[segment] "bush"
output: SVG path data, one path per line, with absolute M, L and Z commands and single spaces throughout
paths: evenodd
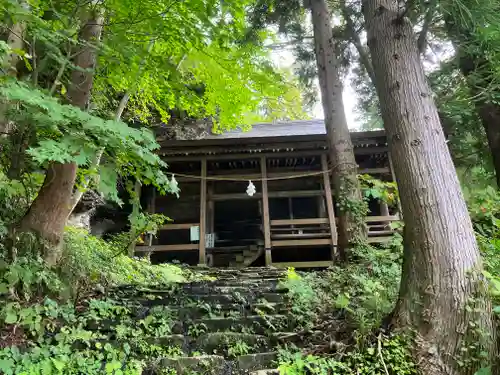
M 60 269 L 64 279 L 74 284 L 85 280 L 101 286 L 114 286 L 122 284 L 146 285 L 157 284 L 166 284 L 186 281 L 189 275 L 186 271 L 177 266 L 167 264 L 153 265 L 146 259 L 133 258 L 117 252 L 116 248 L 111 244 L 101 239 L 91 236 L 83 230 L 68 227 L 65 237 L 65 249 Z

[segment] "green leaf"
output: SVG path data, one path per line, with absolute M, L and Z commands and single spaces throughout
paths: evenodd
M 15 364 L 13 360 L 11 359 L 0 359 L 0 373 L 7 375 L 13 375 L 14 373 Z
M 335 301 L 335 305 L 337 308 L 344 309 L 349 305 L 350 301 L 349 297 L 344 293 L 339 295 L 338 295 Z
M 474 375 L 492 375 L 491 367 L 485 367 L 487 368 L 482 368 L 475 373 Z
M 58 371 L 62 371 L 65 368 L 66 364 L 64 361 L 59 360 L 55 358 L 51 358 L 52 362 L 54 366 Z
M 0 283 L 0 294 L 4 294 L 8 293 L 9 288 L 8 285 L 9 284 L 4 283 Z
M 8 310 L 6 314 L 5 321 L 6 324 L 13 324 L 17 323 L 18 317 L 18 316 L 16 312 L 12 310 Z

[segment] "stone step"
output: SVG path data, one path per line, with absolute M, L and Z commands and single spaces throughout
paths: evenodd
M 158 375 L 166 373 L 169 370 L 175 370 L 177 375 L 190 375 L 194 374 L 211 375 L 220 375 L 225 374 L 240 375 L 252 373 L 269 367 L 274 365 L 277 359 L 277 352 L 265 352 L 262 353 L 242 355 L 235 358 L 235 360 L 227 360 L 223 357 L 218 355 L 204 355 L 189 357 L 163 358 L 151 365 L 147 373 Z
M 193 294 L 189 296 L 192 300 L 198 303 L 221 304 L 239 304 L 248 305 L 256 303 L 261 303 L 265 301 L 269 303 L 282 303 L 286 301 L 286 294 L 282 293 L 266 292 L 263 293 L 258 292 L 249 295 L 235 294 Z M 154 300 L 144 300 L 140 301 L 146 306 L 165 305 L 170 306 L 174 303 L 170 298 L 163 299 L 159 298 Z
M 276 365 L 277 357 L 277 352 L 263 352 L 265 353 L 250 354 L 244 355 L 237 357 L 236 362 L 236 367 L 242 372 L 247 372 L 254 371 L 263 369 L 270 368 Z
M 170 358 L 163 358 L 152 368 L 153 374 L 159 374 L 157 375 L 168 373 L 164 370 L 170 369 L 175 370 L 176 375 L 192 375 L 190 374 L 216 375 L 225 374 L 228 366 L 224 357 L 215 355 L 201 355 L 201 356 Z
M 270 337 L 255 334 L 235 332 L 211 332 L 202 334 L 197 337 L 191 337 L 178 334 L 170 335 L 162 337 L 154 337 L 147 340 L 150 344 L 154 344 L 163 347 L 174 347 L 181 348 L 184 353 L 203 352 L 201 353 L 230 356 L 231 350 L 238 346 L 243 347 L 251 353 L 256 353 L 268 350 L 272 345 Z
M 267 316 L 254 315 L 235 318 L 223 318 L 201 319 L 194 320 L 190 323 L 177 324 L 173 329 L 174 333 L 186 333 L 191 336 L 195 331 L 212 332 L 217 332 L 226 331 L 241 332 L 245 329 L 249 329 L 253 333 L 262 334 L 266 334 L 270 328 L 276 331 L 284 328 L 288 328 L 288 321 L 286 315 L 271 315 Z
M 190 348 L 201 352 L 217 354 L 224 353 L 225 356 L 231 356 L 231 350 L 237 349 L 237 346 L 245 346 L 245 349 L 255 353 L 256 352 L 264 351 L 271 346 L 271 342 L 270 338 L 262 335 L 234 332 L 214 332 L 210 333 L 204 334 L 197 338 Z
M 286 272 L 281 269 L 266 269 L 262 270 L 257 268 L 250 267 L 246 268 L 232 268 L 216 270 L 208 270 L 204 272 L 205 276 L 213 277 L 217 279 L 229 278 L 248 279 L 271 277 L 283 278 L 286 277 Z
M 279 370 L 275 369 L 265 369 L 263 370 L 251 371 L 249 375 L 280 375 L 280 374 Z
M 188 296 L 193 294 L 197 295 L 204 294 L 232 294 L 237 293 L 243 295 L 243 296 L 258 293 L 284 293 L 289 292 L 287 288 L 277 286 L 277 285 L 264 285 L 252 287 L 246 286 L 220 286 L 208 284 L 204 285 L 187 285 L 183 288 L 183 292 Z
M 273 286 L 278 286 L 281 280 L 275 277 L 269 277 L 261 279 L 249 279 L 233 278 L 229 278 L 219 279 L 211 281 L 207 281 L 193 282 L 185 285 L 196 286 L 201 286 L 205 285 L 218 286 L 250 287 Z
M 246 305 L 240 304 L 225 304 L 200 306 L 177 308 L 173 309 L 180 320 L 197 319 L 205 317 L 218 316 L 227 317 L 236 315 L 245 316 L 263 312 L 267 314 L 278 314 L 287 312 L 289 307 L 284 303 L 271 303 L 267 304 L 261 303 L 255 303 Z

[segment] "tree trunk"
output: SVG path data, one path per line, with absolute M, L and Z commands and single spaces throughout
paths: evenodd
M 325 118 L 326 129 L 329 147 L 333 183 L 335 190 L 337 203 L 339 208 L 338 235 L 338 246 L 340 255 L 345 256 L 346 251 L 353 243 L 366 239 L 366 228 L 364 224 L 364 218 L 366 211 L 357 176 L 357 167 L 352 144 L 345 114 L 342 95 L 343 87 L 340 77 L 340 69 L 339 62 L 335 54 L 335 46 L 332 33 L 332 26 L 329 11 L 325 0 L 313 0 L 310 2 L 314 31 L 315 49 L 319 80 L 322 96 L 322 102 Z
M 19 21 L 10 26 L 8 35 L 7 36 L 7 44 L 11 50 L 17 51 L 9 54 L 6 59 L 4 68 L 9 76 L 13 77 L 17 77 L 17 65 L 21 60 L 18 54 L 24 47 L 24 36 L 26 28 L 25 22 Z M 12 132 L 13 124 L 5 118 L 8 106 L 12 103 L 4 102 L 0 102 L 0 113 L 2 118 L 0 120 L 0 136 L 4 136 L 8 135 Z M 20 6 L 24 8 L 28 9 L 28 5 L 24 1 L 20 1 Z
M 464 55 L 460 50 L 459 66 L 462 73 L 466 78 L 471 94 L 475 97 L 474 104 L 486 133 L 488 144 L 492 157 L 493 165 L 495 170 L 497 185 L 500 189 L 500 105 L 493 102 L 486 97 L 483 92 L 489 90 L 489 87 L 496 87 L 491 71 L 485 73 L 485 69 L 496 69 L 481 57 Z
M 71 200 L 78 166 L 74 163 L 52 163 L 49 167 L 42 187 L 27 213 L 19 224 L 20 231 L 31 231 L 35 232 L 48 242 L 45 258 L 50 265 L 56 263 L 60 256 L 60 245 L 67 219 L 72 209 Z M 74 64 L 81 69 L 72 71 L 71 84 L 68 90 L 68 102 L 84 110 L 88 107 L 93 81 L 93 72 L 96 61 L 96 44 L 100 37 L 103 25 L 103 19 L 98 10 L 93 12 L 81 29 L 79 38 L 81 47 L 76 56 Z
M 482 265 L 471 222 L 440 122 L 437 110 L 425 77 L 411 23 L 399 14 L 397 4 L 389 0 L 365 0 L 363 6 L 367 29 L 368 44 L 371 52 L 378 93 L 389 146 L 400 191 L 402 209 L 405 221 L 405 245 L 403 271 L 398 304 L 394 316 L 394 325 L 413 328 L 417 333 L 415 350 L 421 372 L 425 375 L 438 375 L 473 374 L 477 368 L 459 368 L 457 363 L 462 355 L 461 348 L 471 341 L 482 346 L 492 357 L 495 353 L 493 341 L 475 337 L 468 323 L 477 323 L 484 331 L 493 335 L 491 309 L 486 297 L 479 294 L 484 291 L 478 277 L 467 273 L 473 270 L 480 271 Z M 473 297 L 477 303 L 478 310 L 470 313 L 465 307 Z M 469 359 L 474 353 L 466 353 Z
M 496 85 L 493 73 L 496 69 L 487 59 L 487 51 L 484 51 L 484 47 L 476 40 L 472 34 L 474 25 L 472 22 L 465 25 L 461 24 L 461 19 L 448 12 L 444 18 L 448 36 L 454 43 L 458 57 L 458 63 L 460 70 L 465 77 L 469 87 L 471 94 L 475 99 L 474 104 L 486 133 L 488 143 L 491 153 L 496 176 L 497 185 L 500 189 L 500 105 L 489 99 L 488 91 L 497 86 Z

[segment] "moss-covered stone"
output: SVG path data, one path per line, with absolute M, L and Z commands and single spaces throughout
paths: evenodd
M 203 375 L 219 375 L 225 373 L 226 363 L 225 357 L 214 355 L 202 355 L 202 356 L 170 358 L 163 358 L 160 362 L 158 369 L 165 368 L 174 369 L 178 375 L 192 375 L 193 373 Z
M 220 352 L 226 353 L 228 349 L 237 344 L 243 343 L 250 348 L 255 350 L 270 347 L 270 341 L 268 337 L 260 335 L 235 332 L 216 332 L 214 333 L 210 333 L 204 334 L 197 339 L 195 345 L 195 349 L 209 353 Z
M 253 371 L 261 369 L 272 368 L 277 360 L 277 352 L 267 352 L 265 353 L 261 353 L 244 355 L 237 357 L 237 366 L 240 371 Z

